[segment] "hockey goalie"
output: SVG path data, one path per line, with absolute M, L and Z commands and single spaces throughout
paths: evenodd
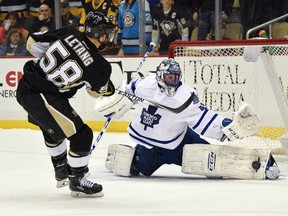
M 164 164 L 174 164 L 182 167 L 182 173 L 201 175 L 209 177 L 224 177 L 240 179 L 277 179 L 280 173 L 279 169 L 269 150 L 247 149 L 232 147 L 228 143 L 256 134 L 259 128 L 259 120 L 257 114 L 249 104 L 243 103 L 231 119 L 224 118 L 200 103 L 195 89 L 181 82 L 182 72 L 178 63 L 170 58 L 162 61 L 156 69 L 156 73 L 133 81 L 125 87 L 125 92 L 168 107 L 178 107 L 185 102 L 192 95 L 193 99 L 179 114 L 145 103 L 138 103 L 140 110 L 128 127 L 128 132 L 131 139 L 136 143 L 135 147 L 119 144 L 111 144 L 108 148 L 108 152 L 105 165 L 107 169 L 120 176 L 133 176 L 141 174 L 145 176 L 150 176 Z M 105 115 L 115 112 L 119 118 L 135 104 L 124 96 L 115 95 L 109 98 L 110 102 L 97 107 L 95 110 Z M 206 137 L 216 141 L 227 142 L 227 145 L 215 145 L 212 141 L 207 141 Z

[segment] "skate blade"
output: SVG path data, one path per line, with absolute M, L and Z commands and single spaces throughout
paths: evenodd
M 71 191 L 71 196 L 74 197 L 78 198 L 85 197 L 89 197 L 93 198 L 100 197 L 104 196 L 104 193 L 101 191 L 97 193 L 92 194 L 88 194 L 81 192 L 75 191 Z
M 69 185 L 69 180 L 67 179 L 63 179 L 65 180 L 57 181 L 56 187 L 58 188 L 61 188 L 66 186 Z

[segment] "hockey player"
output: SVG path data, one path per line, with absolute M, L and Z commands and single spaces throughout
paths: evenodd
M 126 86 L 126 92 L 156 103 L 170 107 L 178 107 L 186 101 L 192 95 L 193 99 L 191 104 L 184 110 L 177 114 L 154 106 L 143 103 L 139 103 L 140 109 L 139 113 L 131 123 L 128 128 L 129 135 L 137 144 L 135 148 L 124 146 L 126 145 L 113 144 L 109 146 L 106 167 L 113 172 L 119 175 L 125 176 L 129 176 L 139 172 L 146 176 L 150 176 L 160 167 L 165 164 L 175 164 L 181 166 L 184 173 L 196 174 L 200 174 L 208 176 L 223 176 L 236 178 L 255 179 L 278 178 L 279 174 L 279 170 L 274 160 L 269 151 L 262 151 L 244 150 L 240 148 L 210 145 L 204 136 L 218 140 L 223 140 L 228 137 L 231 140 L 233 140 L 253 135 L 259 130 L 258 118 L 250 105 L 244 103 L 234 115 L 233 121 L 222 117 L 199 102 L 196 90 L 186 85 L 181 82 L 182 73 L 179 64 L 172 59 L 168 59 L 161 62 L 156 70 L 156 74 L 151 74 L 145 77 L 133 81 Z M 122 107 L 118 110 L 114 108 L 115 115 L 121 116 L 125 111 Z M 243 160 L 249 165 L 242 166 Z M 125 104 L 130 104 L 126 98 Z M 111 111 L 107 110 L 104 112 L 113 112 L 112 107 Z
M 79 23 L 79 29 L 82 33 L 84 30 L 84 25 L 86 18 L 87 14 L 90 12 L 98 12 L 102 13 L 110 19 L 111 21 L 115 26 L 115 32 L 116 32 L 118 28 L 117 23 L 117 16 L 118 10 L 117 3 L 113 0 L 83 0 L 82 3 L 82 8 L 81 17 Z M 100 51 L 102 55 L 113 55 L 117 54 L 118 50 L 116 49 L 115 48 L 114 40 L 107 42 L 105 49 L 101 50 L 98 51 Z
M 87 91 L 91 96 L 96 98 L 103 95 L 109 96 L 114 93 L 114 88 L 113 84 L 110 80 L 111 70 L 111 64 L 98 53 L 98 49 L 114 36 L 114 26 L 109 19 L 101 13 L 93 12 L 88 14 L 85 24 L 85 32 L 83 33 L 72 27 L 67 27 L 53 31 L 49 31 L 43 34 L 32 34 L 27 41 L 27 48 L 34 56 L 40 58 L 36 61 L 32 60 L 27 62 L 24 66 L 24 74 L 17 89 L 17 99 L 19 103 L 28 113 L 28 121 L 36 125 L 41 129 L 48 152 L 51 157 L 55 172 L 55 177 L 57 181 L 57 188 L 67 185 L 69 176 L 69 185 L 71 192 L 71 196 L 95 196 L 93 197 L 103 196 L 102 186 L 87 179 L 85 175 L 91 155 L 91 148 L 93 136 L 92 130 L 83 122 L 81 118 L 71 106 L 69 100 L 79 89 L 85 86 Z M 67 152 L 66 139 L 69 139 L 70 147 L 67 155 Z

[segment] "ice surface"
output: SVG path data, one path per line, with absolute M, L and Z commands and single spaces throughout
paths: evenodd
M 115 143 L 132 144 L 127 134 L 117 133 L 106 133 L 93 153 L 90 164 L 91 180 L 103 185 L 105 196 L 100 198 L 72 198 L 68 187 L 57 189 L 52 166 L 44 144 L 41 132 L 36 130 L 13 129 L 9 130 L 1 129 L 0 134 L 0 216 L 94 216 L 113 216 L 117 215 L 130 216 L 150 216 L 154 215 L 169 216 L 193 216 L 233 216 L 237 215 L 246 216 L 271 216 L 288 215 L 288 158 L 283 156 L 277 158 L 282 175 L 279 180 L 272 181 L 230 180 L 213 180 L 198 176 L 192 176 L 181 173 L 181 168 L 173 165 L 162 166 L 152 177 L 125 178 L 116 176 L 105 169 L 104 165 L 108 144 Z M 99 134 L 95 132 L 95 137 Z

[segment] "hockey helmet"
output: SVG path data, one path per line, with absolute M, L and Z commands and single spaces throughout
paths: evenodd
M 105 33 L 107 36 L 107 41 L 112 42 L 113 42 L 114 34 L 114 30 L 115 26 L 114 25 L 110 20 L 110 19 L 103 14 L 98 12 L 89 12 L 87 15 L 85 22 L 85 33 L 98 39 L 104 35 Z
M 182 83 L 181 84 L 182 73 L 179 63 L 178 63 L 172 59 L 166 59 L 168 60 L 163 60 L 157 68 L 156 71 L 156 79 L 159 85 L 165 92 L 168 96 L 173 96 L 175 93 L 177 89 Z

